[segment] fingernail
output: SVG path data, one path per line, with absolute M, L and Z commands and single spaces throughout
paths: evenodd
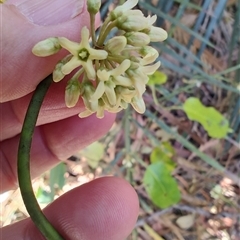
M 67 21 L 75 17 L 83 12 L 85 4 L 85 0 L 9 0 L 7 4 L 14 4 L 29 20 L 35 24 L 40 25 L 54 25 L 62 23 Z

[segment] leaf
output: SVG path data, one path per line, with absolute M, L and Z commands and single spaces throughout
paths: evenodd
M 55 189 L 57 188 L 61 190 L 65 183 L 65 179 L 64 175 L 66 171 L 66 167 L 64 163 L 60 163 L 52 169 L 51 168 L 50 174 L 50 178 L 49 183 L 51 191 L 51 199 L 53 202 L 55 194 Z
M 93 168 L 96 168 L 98 165 L 100 160 L 103 158 L 104 154 L 104 145 L 102 143 L 98 142 L 95 142 L 93 143 L 81 151 L 81 154 L 85 157 L 87 158 L 88 165 Z
M 149 77 L 149 81 L 148 81 L 147 85 L 152 86 L 158 84 L 160 85 L 165 83 L 167 80 L 167 75 L 165 73 L 158 71 L 157 71 Z
M 214 108 L 212 107 L 206 107 L 202 104 L 198 98 L 191 97 L 186 100 L 183 106 L 183 109 L 187 115 L 190 120 L 196 121 L 200 123 L 212 138 L 222 138 L 226 136 L 231 130 L 229 127 L 229 123 L 227 119 L 219 112 Z
M 174 155 L 174 149 L 170 143 L 168 142 L 162 142 L 159 147 L 154 148 L 150 156 L 150 159 L 151 163 L 160 162 L 164 162 L 168 167 L 170 172 L 171 171 L 175 169 L 176 164 L 172 159 L 172 158 Z
M 36 194 L 37 201 L 41 204 L 47 204 L 51 203 L 53 199 L 52 200 L 51 192 L 48 192 L 44 190 L 40 187 L 39 187 Z
M 172 177 L 168 168 L 166 164 L 162 162 L 156 162 L 148 166 L 146 170 L 144 175 L 143 182 L 145 186 L 147 192 L 154 204 L 161 208 L 166 208 L 180 201 L 180 193 L 176 180 Z

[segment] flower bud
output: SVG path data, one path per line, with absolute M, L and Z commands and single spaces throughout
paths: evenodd
M 128 14 L 130 15 L 125 14 L 123 15 L 117 19 L 117 26 L 118 28 L 127 32 L 138 31 L 140 31 L 144 29 L 149 27 L 148 23 L 149 23 L 148 19 L 143 16 L 144 15 L 138 14 Z M 132 11 L 136 11 L 138 10 L 134 10 Z
M 63 66 L 71 59 L 71 55 L 67 55 L 66 57 L 61 60 L 57 63 L 53 72 L 53 80 L 54 82 L 58 82 L 64 78 L 65 76 L 65 74 L 63 74 L 62 69 Z
M 157 27 L 152 26 L 149 33 L 148 34 L 150 38 L 150 41 L 153 42 L 161 42 L 167 39 L 168 35 L 166 31 L 164 29 Z
M 105 50 L 106 50 L 112 53 L 113 54 L 117 54 L 121 52 L 125 47 L 127 43 L 127 41 L 125 37 L 123 36 L 118 36 L 114 37 L 112 39 L 108 40 L 105 46 Z
M 58 38 L 54 37 L 52 37 L 39 42 L 32 48 L 32 53 L 37 56 L 42 57 L 44 57 L 52 55 L 56 53 L 62 48 L 60 44 L 59 43 Z
M 140 32 L 129 32 L 125 34 L 125 36 L 127 39 L 127 44 L 134 46 L 141 47 L 146 45 L 149 44 L 150 40 L 150 38 L 147 34 Z
M 65 91 L 65 100 L 66 106 L 70 108 L 75 106 L 77 103 L 78 102 L 81 90 L 81 86 L 79 81 L 78 80 L 73 78 L 68 81 Z
M 88 12 L 95 15 L 99 10 L 101 6 L 101 0 L 87 0 L 87 8 Z

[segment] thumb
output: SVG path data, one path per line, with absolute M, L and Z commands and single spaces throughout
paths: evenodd
M 108 239 L 113 240 L 121 240 L 126 239 L 134 227 L 138 213 L 138 200 L 137 195 L 133 188 L 125 181 L 121 179 L 113 177 L 103 177 L 83 185 L 68 192 L 60 197 L 47 207 L 44 211 L 47 217 L 65 239 L 78 240 L 76 239 L 94 240 L 92 239 L 104 240 Z M 42 239 L 39 232 L 33 224 L 30 219 L 27 219 L 5 227 L 2 230 L 2 239 L 34 239 L 38 240 Z
M 75 41 L 79 41 L 80 31 L 83 26 L 89 26 L 89 16 L 86 7 L 85 1 L 77 0 L 72 0 L 68 1 L 62 0 L 29 0 L 25 1 L 13 0 L 9 0 L 7 3 L 0 6 L 2 14 L 2 37 L 1 43 L 2 60 L 2 75 L 0 79 L 0 85 L 3 87 L 0 95 L 0 102 L 3 102 L 19 98 L 33 91 L 38 83 L 49 74 L 52 72 L 57 61 L 63 57 L 64 52 L 55 55 L 47 58 L 40 58 L 33 55 L 31 51 L 32 47 L 39 41 L 50 37 L 59 36 L 63 36 Z M 16 82 L 18 83 L 16 87 Z

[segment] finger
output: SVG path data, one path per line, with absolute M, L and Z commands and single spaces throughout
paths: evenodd
M 96 118 L 94 115 L 87 118 L 81 119 L 77 116 L 53 123 L 44 125 L 36 128 L 33 139 L 31 151 L 31 174 L 33 178 L 39 175 L 59 162 L 59 159 L 65 159 L 67 158 L 84 147 L 95 141 L 108 132 L 114 121 L 114 115 L 110 114 L 106 114 L 106 118 L 101 120 Z M 4 141 L 0 145 L 0 161 L 1 166 L 0 170 L 1 182 L 1 191 L 3 192 L 7 190 L 16 188 L 17 184 L 17 152 L 19 139 L 19 135 L 15 137 Z
M 33 55 L 31 51 L 32 47 L 39 41 L 52 36 L 65 36 L 72 40 L 79 41 L 80 31 L 83 26 L 89 26 L 89 16 L 86 10 L 85 1 L 79 1 L 84 3 L 78 11 L 80 14 L 74 18 L 68 21 L 62 22 L 61 19 L 64 14 L 64 7 L 60 15 L 58 10 L 56 13 L 61 24 L 42 26 L 34 24 L 19 11 L 16 6 L 4 4 L 0 6 L 2 14 L 2 28 L 1 30 L 3 38 L 1 43 L 4 47 L 2 51 L 2 59 L 5 59 L 2 63 L 2 75 L 0 79 L 0 84 L 2 88 L 0 95 L 0 102 L 4 102 L 21 97 L 33 91 L 39 82 L 52 72 L 57 61 L 61 59 L 66 53 L 66 51 L 60 51 L 60 53 L 46 58 L 40 58 Z M 38 7 L 33 15 L 40 18 L 42 16 L 38 12 Z M 50 4 L 48 10 L 53 15 L 56 9 L 51 9 L 52 4 Z M 47 10 L 43 13 L 46 15 L 48 14 Z M 72 9 L 73 13 L 77 9 Z M 34 0 L 35 4 L 38 0 Z M 59 2 L 67 2 L 62 0 Z M 24 6 L 26 10 L 28 6 Z M 48 1 L 45 1 L 45 6 Z M 35 17 L 35 23 L 37 21 Z M 28 3 L 32 1 L 27 1 Z
M 81 97 L 77 105 L 73 108 L 67 108 L 64 97 L 65 94 L 66 80 L 58 83 L 52 83 L 48 92 L 45 98 L 38 117 L 37 125 L 40 125 L 64 119 L 77 114 L 84 110 L 85 108 L 81 99 Z M 0 136 L 0 141 L 13 137 L 20 133 L 25 116 L 28 105 L 32 96 L 32 93 L 21 98 L 8 102 L 0 104 L 0 112 L 3 112 L 1 119 L 1 123 L 3 127 Z
M 83 185 L 65 194 L 47 207 L 44 211 L 47 217 L 59 231 L 65 239 L 77 240 L 81 239 L 88 240 L 96 239 L 101 240 L 111 239 L 112 240 L 123 240 L 129 235 L 134 227 L 138 213 L 138 200 L 136 192 L 133 189 L 127 182 L 118 178 L 110 177 L 104 177 Z M 36 228 L 29 219 L 4 228 L 2 232 L 3 239 L 34 239 L 38 240 L 43 239 Z

